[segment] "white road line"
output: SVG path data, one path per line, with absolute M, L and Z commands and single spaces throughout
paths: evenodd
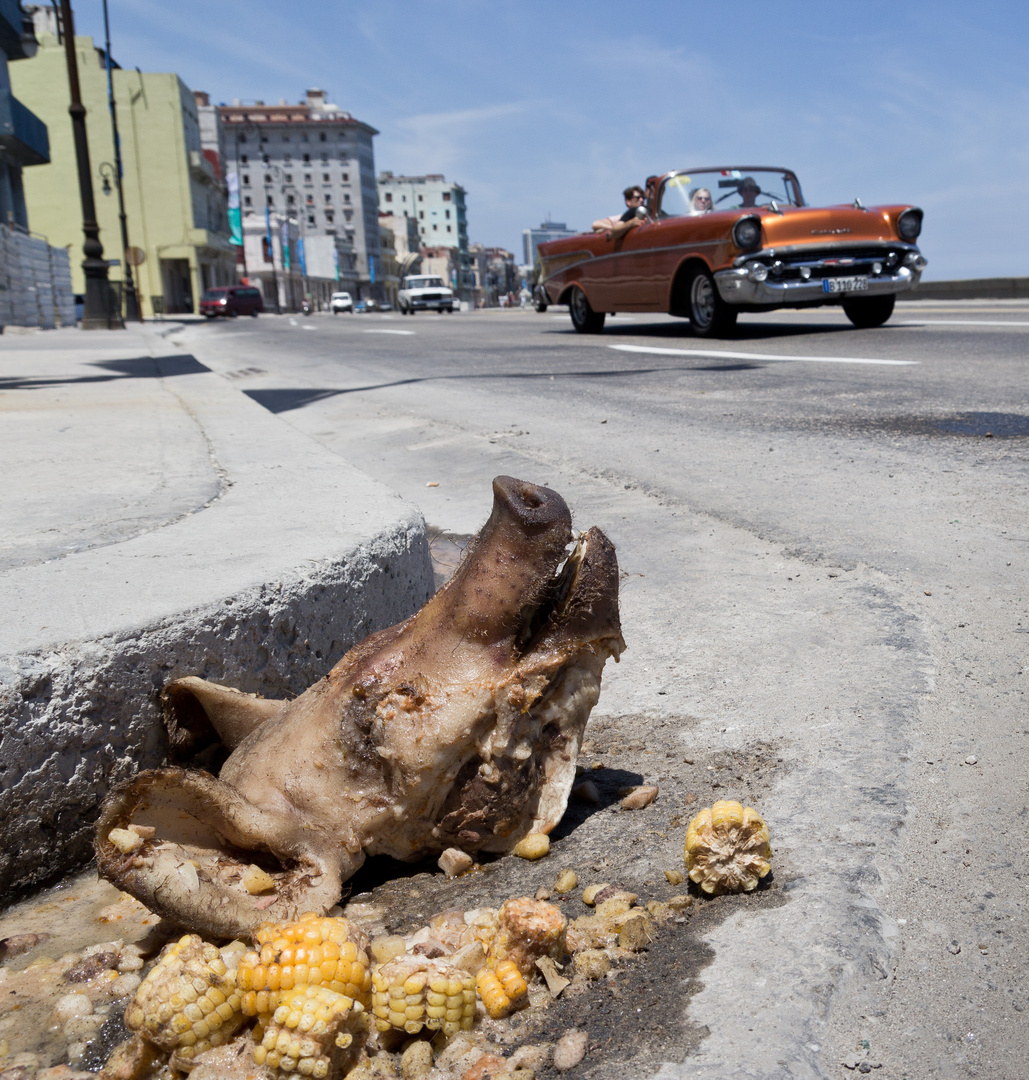
M 998 326 L 1002 327 L 1029 326 L 1029 321 L 1010 321 L 975 319 L 960 320 L 956 319 L 939 320 L 925 319 L 911 322 L 890 322 L 888 326 L 903 327 L 930 326 Z
M 694 349 L 672 349 L 656 347 L 613 344 L 609 348 L 621 351 L 659 355 L 725 359 L 754 360 L 768 362 L 808 362 L 900 366 L 917 365 L 919 361 L 864 358 L 799 355 L 785 355 Z
M 411 336 L 415 334 L 415 332 L 411 330 L 387 329 L 365 329 L 363 332 L 367 334 L 386 334 L 407 336 Z

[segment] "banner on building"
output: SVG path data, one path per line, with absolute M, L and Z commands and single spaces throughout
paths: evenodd
M 335 275 L 335 279 L 338 283 L 340 279 L 339 254 L 339 250 L 334 245 L 333 250 L 333 263 Z
M 282 222 L 280 234 L 283 266 L 285 270 L 289 271 L 291 267 L 290 256 L 289 231 L 289 224 L 288 219 Z
M 369 265 L 370 284 L 375 284 L 376 280 L 375 265 L 375 256 L 369 255 L 368 259 Z
M 230 242 L 235 245 L 241 246 L 243 243 L 238 173 L 230 172 L 227 178 L 228 200 L 228 218 L 230 226 Z
M 307 272 L 306 268 L 305 249 L 304 237 L 298 239 L 296 247 L 299 268 L 302 275 L 306 276 Z

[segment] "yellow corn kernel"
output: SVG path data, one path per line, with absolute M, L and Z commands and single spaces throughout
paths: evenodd
M 322 986 L 309 985 L 283 993 L 274 1013 L 255 1026 L 253 1035 L 255 1064 L 267 1066 L 285 1074 L 297 1074 L 319 1078 L 329 1075 L 335 1048 L 347 1050 L 354 1044 L 354 1035 L 363 1031 L 363 1007 L 359 1002 Z
M 264 923 L 255 932 L 255 949 L 245 953 L 239 963 L 236 982 L 242 994 L 242 1007 L 247 1015 L 262 1015 L 272 1012 L 288 992 L 307 986 L 322 986 L 369 1006 L 371 986 L 370 965 L 366 951 L 367 937 L 345 918 L 320 917 L 307 913 L 294 923 Z
M 757 812 L 734 801 L 718 801 L 710 808 L 703 809 L 689 822 L 684 849 L 684 856 L 690 879 L 699 885 L 704 892 L 714 895 L 730 892 L 751 891 L 756 888 L 758 881 L 769 873 L 771 853 L 768 827 Z
M 507 900 L 498 911 L 496 931 L 487 948 L 487 964 L 495 969 L 502 960 L 512 960 L 526 980 L 535 975 L 535 961 L 546 955 L 559 962 L 563 959 L 566 949 L 567 918 L 552 904 L 525 898 Z
M 476 981 L 476 988 L 486 1010 L 492 1019 L 501 1019 L 507 1016 L 514 1010 L 527 1003 L 527 985 L 516 964 L 511 960 L 501 960 L 495 969 L 484 968 L 480 971 Z
M 443 959 L 431 959 L 418 955 L 402 954 L 376 967 L 373 973 L 372 1011 L 378 1029 L 384 1032 L 393 1027 L 416 1035 L 423 1027 L 433 1030 L 441 1030 L 449 1037 L 472 1026 L 475 1008 L 475 980 L 470 974 L 449 964 Z
M 157 963 L 141 984 L 125 1012 L 126 1026 L 157 1046 L 187 1059 L 228 1041 L 244 1023 L 241 996 L 235 985 L 234 966 L 239 953 L 226 951 L 224 958 L 215 946 L 205 943 L 197 935 L 187 935 L 165 948 Z

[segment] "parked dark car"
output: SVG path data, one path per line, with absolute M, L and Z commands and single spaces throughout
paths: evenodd
M 200 313 L 209 319 L 219 316 L 230 316 L 249 315 L 256 317 L 263 309 L 263 300 L 259 290 L 251 286 L 231 285 L 229 286 L 218 286 L 205 290 L 201 297 L 200 306 Z

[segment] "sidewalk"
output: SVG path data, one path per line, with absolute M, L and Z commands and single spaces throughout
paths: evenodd
M 268 412 L 162 337 L 178 326 L 167 322 L 116 332 L 55 331 L 5 334 L 0 340 L 0 594 L 0 901 L 89 860 L 96 809 L 111 784 L 161 761 L 163 744 L 157 696 L 165 681 L 193 673 L 272 698 L 296 694 L 323 675 L 348 647 L 371 631 L 404 618 L 432 592 L 432 574 L 423 522 L 416 509 Z

